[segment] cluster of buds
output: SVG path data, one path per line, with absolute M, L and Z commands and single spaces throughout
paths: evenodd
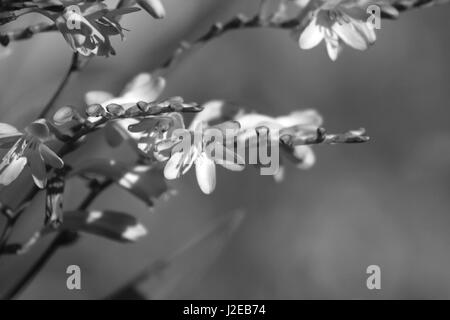
M 104 91 L 93 91 L 86 94 L 88 106 L 86 110 L 87 118 L 81 117 L 74 108 L 64 107 L 56 112 L 54 118 L 55 124 L 61 125 L 75 120 L 79 124 L 92 128 L 102 128 L 109 146 L 116 147 L 127 141 L 143 162 L 164 164 L 164 177 L 169 180 L 178 178 L 194 167 L 199 185 L 202 191 L 208 195 L 214 190 L 216 182 L 216 164 L 233 171 L 243 170 L 246 164 L 260 166 L 262 175 L 273 175 L 277 181 L 282 180 L 284 170 L 283 159 L 291 160 L 301 169 L 308 169 L 315 163 L 315 156 L 310 145 L 324 143 L 349 143 L 364 142 L 368 140 L 363 131 L 351 131 L 342 135 L 327 135 L 322 127 L 322 118 L 315 110 L 296 111 L 285 116 L 273 117 L 256 113 L 246 113 L 241 109 L 219 100 L 210 101 L 200 106 L 195 103 L 187 103 L 180 97 L 158 99 L 165 87 L 165 79 L 147 74 L 140 74 L 131 81 L 120 95 L 116 96 Z M 191 112 L 196 114 L 190 125 L 186 126 L 182 114 Z

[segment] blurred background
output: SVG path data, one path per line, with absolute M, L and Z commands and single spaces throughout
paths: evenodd
M 327 131 L 338 132 L 365 127 L 372 139 L 367 145 L 315 146 L 318 162 L 310 171 L 301 171 L 288 164 L 285 181 L 278 184 L 269 176 L 260 176 L 258 170 L 247 168 L 243 173 L 231 173 L 219 168 L 216 192 L 209 196 L 203 195 L 197 185 L 194 172 L 170 184 L 179 194 L 166 201 L 157 201 L 154 214 L 122 190 L 111 188 L 94 203 L 93 208 L 123 210 L 135 214 L 148 227 L 149 235 L 136 244 L 120 244 L 93 236 L 84 236 L 76 245 L 59 251 L 21 297 L 25 299 L 99 299 L 120 288 L 147 266 L 170 255 L 219 219 L 239 209 L 246 213 L 242 223 L 231 238 L 216 250 L 195 247 L 177 260 L 177 268 L 164 275 L 175 284 L 163 289 L 165 281 L 143 290 L 146 295 L 167 298 L 205 299 L 335 299 L 450 298 L 450 104 L 450 69 L 449 6 L 406 12 L 397 22 L 383 21 L 376 44 L 364 54 L 347 48 L 337 62 L 329 61 L 323 44 L 310 51 L 301 51 L 286 30 L 252 30 L 229 33 L 185 58 L 168 76 L 165 97 L 179 95 L 190 101 L 204 102 L 216 98 L 231 100 L 258 112 L 274 115 L 286 114 L 295 109 L 316 108 L 324 117 Z M 256 9 L 259 1 L 164 0 L 168 17 L 158 22 L 142 12 L 124 17 L 122 25 L 129 30 L 125 42 L 114 42 L 117 57 L 93 59 L 83 72 L 74 77 L 56 105 L 84 106 L 84 92 L 95 89 L 119 93 L 125 83 L 138 72 L 151 70 L 162 62 L 181 40 L 195 38 L 216 21 L 225 21 L 240 12 L 252 14 Z M 52 33 L 11 45 L 14 54 L 0 61 L 0 120 L 21 128 L 33 120 L 50 97 L 68 67 L 71 53 L 60 34 Z M 3 258 L 0 262 L 0 293 L 12 285 L 41 253 L 49 241 L 44 241 L 25 256 Z M 24 241 L 43 220 L 42 194 L 20 222 L 13 239 Z M 69 291 L 66 287 L 66 266 L 78 264 L 82 271 L 82 291 Z M 373 264 L 381 267 L 381 290 L 368 290 L 366 286 L 366 267 Z M 98 144 L 84 149 L 85 156 L 110 154 L 99 146 L 105 142 L 98 138 Z M 75 198 L 85 189 L 75 181 L 66 192 Z

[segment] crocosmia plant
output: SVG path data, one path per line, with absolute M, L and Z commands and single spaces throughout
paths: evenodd
M 59 35 L 51 41 L 59 41 L 72 56 L 69 69 L 55 93 L 46 105 L 40 106 L 37 118 L 23 127 L 18 124 L 0 121 L 0 193 L 9 192 L 0 204 L 0 213 L 5 219 L 0 231 L 0 264 L 13 256 L 32 254 L 38 244 L 46 243 L 46 248 L 37 262 L 27 267 L 19 281 L 4 289 L 4 299 L 17 298 L 57 250 L 66 248 L 87 234 L 125 243 L 151 240 L 151 227 L 140 222 L 136 215 L 113 208 L 97 208 L 94 202 L 110 186 L 121 189 L 153 211 L 156 203 L 163 200 L 177 201 L 176 190 L 170 187 L 174 180 L 193 174 L 195 183 L 192 187 L 207 195 L 214 193 L 221 182 L 217 173 L 221 167 L 225 173 L 249 170 L 253 175 L 271 175 L 281 185 L 291 170 L 310 170 L 313 176 L 319 146 L 350 144 L 356 150 L 364 143 L 371 143 L 369 136 L 358 124 L 337 132 L 329 132 L 323 125 L 327 116 L 310 107 L 279 113 L 275 107 L 271 115 L 260 112 L 257 105 L 226 100 L 219 96 L 203 101 L 181 96 L 166 96 L 172 80 L 169 74 L 188 53 L 227 33 L 256 28 L 284 30 L 299 49 L 329 56 L 327 63 L 334 64 L 350 50 L 367 51 L 381 38 L 380 26 L 386 19 L 395 20 L 406 11 L 441 4 L 445 0 L 261 0 L 251 14 L 237 14 L 227 21 L 214 24 L 193 40 L 173 45 L 176 49 L 161 60 L 153 70 L 143 69 L 129 79 L 118 92 L 99 91 L 97 87 L 89 88 L 82 98 L 85 103 L 76 106 L 65 104 L 61 95 L 74 74 L 88 70 L 90 60 L 113 60 L 127 47 L 127 37 L 134 32 L 127 29 L 126 20 L 143 13 L 157 25 L 172 13 L 162 0 L 121 0 L 116 3 L 100 0 L 0 0 L 0 65 L 23 48 L 15 43 L 42 37 L 45 32 Z M 95 139 L 105 148 L 116 150 L 125 147 L 130 151 L 120 159 L 92 156 L 82 148 Z M 20 239 L 11 236 L 21 227 L 20 220 L 26 214 L 40 215 L 42 222 L 38 229 Z M 75 200 L 65 187 L 74 180 L 80 181 L 86 197 Z M 326 122 L 333 127 L 333 118 Z M 262 69 L 260 77 L 267 76 Z

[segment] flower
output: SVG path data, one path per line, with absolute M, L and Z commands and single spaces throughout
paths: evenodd
M 240 127 L 239 123 L 234 121 L 229 121 L 218 125 L 207 127 L 205 122 L 198 122 L 194 120 L 189 128 L 184 130 L 178 130 L 176 135 L 183 140 L 170 139 L 169 141 L 162 141 L 157 145 L 157 149 L 172 148 L 172 153 L 164 168 L 164 175 L 166 179 L 170 180 L 178 178 L 188 172 L 192 165 L 195 165 L 196 176 L 199 187 L 205 194 L 209 194 L 214 191 L 216 184 L 216 163 L 227 169 L 234 171 L 240 171 L 244 169 L 244 160 L 232 150 L 223 145 L 225 141 L 234 141 L 229 139 L 234 138 Z M 198 117 L 202 117 L 200 112 Z
M 312 16 L 310 21 L 299 37 L 299 46 L 303 49 L 310 49 L 316 46 L 323 40 L 325 41 L 328 54 L 331 60 L 335 61 L 342 50 L 342 42 L 353 48 L 359 50 L 366 50 L 369 46 L 375 42 L 376 38 L 374 27 L 371 23 L 367 21 L 366 7 L 359 2 L 342 0 L 324 2 L 318 9 L 312 11 Z
M 49 128 L 43 119 L 35 121 L 26 128 L 24 133 L 20 132 L 14 127 L 5 123 L 0 123 L 0 148 L 11 148 L 3 158 L 0 164 L 0 184 L 8 185 L 18 177 L 26 165 L 30 167 L 32 176 L 35 183 L 39 188 L 44 188 L 47 179 L 46 164 L 56 168 L 62 168 L 64 164 L 61 158 L 48 147 L 44 143 L 50 136 Z
M 234 119 L 240 123 L 241 129 L 237 139 L 244 140 L 249 140 L 258 133 L 254 129 L 261 127 L 269 128 L 269 134 L 271 130 L 276 130 L 280 133 L 272 136 L 278 137 L 283 134 L 302 135 L 307 135 L 316 131 L 318 127 L 322 124 L 322 117 L 314 110 L 305 110 L 303 111 L 295 111 L 285 116 L 273 117 L 256 113 L 243 114 L 239 113 Z M 310 146 L 298 145 L 291 149 L 281 148 L 282 155 L 295 163 L 299 169 L 308 169 L 315 164 L 315 156 Z M 279 182 L 283 177 L 284 169 L 281 164 L 279 170 L 275 173 L 274 178 Z M 277 144 L 279 141 L 275 141 Z
M 160 142 L 164 141 L 166 142 L 171 141 L 175 142 L 173 134 L 175 130 L 185 129 L 183 117 L 178 112 L 172 112 L 161 115 L 148 117 L 135 124 L 130 124 L 128 127 L 128 131 L 132 134 L 138 135 L 138 138 L 135 138 L 137 149 L 142 152 L 146 156 L 151 156 L 159 161 L 163 161 L 167 160 L 169 156 L 161 148 L 161 144 L 159 151 L 156 147 Z
M 55 23 L 57 27 L 73 50 L 85 56 L 89 56 L 93 55 L 104 56 L 114 55 L 115 51 L 111 44 L 110 37 L 114 35 L 120 35 L 122 39 L 124 38 L 123 29 L 118 21 L 118 17 L 130 13 L 141 10 L 138 8 L 122 8 L 110 10 L 104 3 L 93 2 L 95 3 L 86 2 L 77 6 L 72 6 L 66 7 L 62 14 L 54 17 Z
M 137 102 L 142 101 L 150 102 L 155 100 L 160 96 L 166 85 L 165 79 L 161 77 L 156 77 L 148 73 L 141 73 L 136 76 L 126 85 L 121 94 L 117 96 L 105 91 L 91 91 L 86 93 L 85 97 L 85 101 L 87 105 L 99 104 L 106 112 L 106 107 L 111 104 L 116 104 L 122 106 L 126 110 L 133 106 L 135 106 Z M 95 122 L 102 117 L 91 117 L 87 119 L 92 122 Z

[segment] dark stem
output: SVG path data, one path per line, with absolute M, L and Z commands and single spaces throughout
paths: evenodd
M 21 277 L 17 283 L 4 295 L 2 299 L 7 300 L 13 299 L 26 289 L 31 282 L 39 273 L 60 247 L 74 243 L 78 238 L 77 233 L 67 230 L 60 231 L 40 257 L 30 268 L 23 277 Z M 80 210 L 86 210 L 97 197 L 113 183 L 110 179 L 103 182 L 91 184 L 91 190 L 78 208 Z
M 76 51 L 74 54 L 73 52 L 71 63 L 64 77 L 53 95 L 41 112 L 38 117 L 38 118 L 42 118 L 46 116 L 51 109 L 58 98 L 63 91 L 65 87 L 70 79 L 72 74 L 77 71 L 79 70 L 79 55 Z
M 168 59 L 167 59 L 153 72 L 158 72 L 161 76 L 166 76 L 173 67 L 181 60 L 182 56 L 186 56 L 188 52 L 226 34 L 231 31 L 260 28 L 287 29 L 292 29 L 298 27 L 301 21 L 297 18 L 276 22 L 264 20 L 258 14 L 252 17 L 248 17 L 242 14 L 240 14 L 227 21 L 215 23 L 208 31 L 192 41 L 185 41 L 181 42 Z

